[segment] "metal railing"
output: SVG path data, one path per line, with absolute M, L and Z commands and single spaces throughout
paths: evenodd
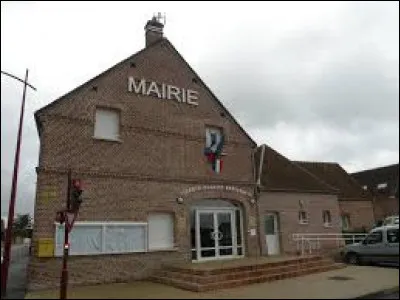
M 319 251 L 322 250 L 322 244 L 326 241 L 331 241 L 335 242 L 334 245 L 338 248 L 348 244 L 359 242 L 366 237 L 367 233 L 294 233 L 292 235 L 292 239 L 296 244 L 297 250 L 302 254 L 300 255 L 305 255 L 306 253 L 311 254 L 315 251 Z M 329 244 L 332 246 L 332 243 Z

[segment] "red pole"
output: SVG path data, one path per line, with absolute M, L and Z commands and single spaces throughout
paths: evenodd
M 18 171 L 20 154 L 22 131 L 23 119 L 24 115 L 25 105 L 26 91 L 28 76 L 28 69 L 26 69 L 26 73 L 24 83 L 22 102 L 20 116 L 18 135 L 17 140 L 17 144 L 15 153 L 14 168 L 12 183 L 11 196 L 9 205 L 8 218 L 4 251 L 4 255 L 3 262 L 1 266 L 1 292 L 2 296 L 6 295 L 7 284 L 8 276 L 8 272 L 10 260 L 11 245 L 12 237 L 12 231 L 14 215 L 15 203 L 16 198 L 18 175 Z
M 68 274 L 67 264 L 68 260 L 69 252 L 69 234 L 68 217 L 65 211 L 64 213 L 64 237 L 63 260 L 63 264 L 60 283 L 60 299 L 67 299 Z M 68 182 L 67 193 L 66 210 L 67 212 L 70 208 L 70 204 L 71 184 L 71 168 L 68 172 Z

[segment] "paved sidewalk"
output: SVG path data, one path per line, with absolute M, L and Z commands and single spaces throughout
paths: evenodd
M 138 282 L 101 285 L 86 287 L 78 287 L 69 289 L 68 294 L 68 298 L 80 299 L 91 299 L 95 298 L 99 299 L 183 299 L 187 298 L 198 299 L 204 298 L 247 299 L 251 298 L 266 299 L 315 299 L 319 298 L 326 299 L 346 299 L 360 297 L 365 295 L 383 290 L 392 289 L 399 286 L 399 269 L 395 269 L 359 266 L 350 266 L 343 269 L 289 279 L 266 283 L 255 284 L 241 287 L 210 292 L 197 293 L 178 289 L 165 285 L 148 282 Z M 26 295 L 26 299 L 46 299 L 58 297 L 58 290 L 51 291 L 33 292 Z M 329 277 L 339 276 L 342 278 L 333 279 Z

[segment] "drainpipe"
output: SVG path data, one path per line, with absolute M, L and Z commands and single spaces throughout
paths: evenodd
M 258 241 L 259 255 L 261 256 L 263 255 L 262 246 L 262 236 L 260 212 L 259 201 L 259 189 L 261 185 L 261 179 L 262 169 L 264 158 L 265 151 L 265 147 L 264 143 L 261 147 L 261 151 L 260 160 L 258 171 L 258 177 L 257 179 L 256 172 L 256 167 L 257 169 L 255 158 L 255 154 L 257 150 L 257 147 L 255 150 L 252 154 L 253 166 L 253 170 L 254 178 L 256 182 L 254 190 L 255 203 L 256 213 L 256 217 L 258 233 Z

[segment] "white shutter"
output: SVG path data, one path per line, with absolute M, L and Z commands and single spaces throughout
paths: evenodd
M 119 114 L 117 111 L 109 109 L 97 109 L 96 112 L 95 129 L 94 136 L 97 138 L 109 139 L 114 140 L 119 140 Z
M 172 214 L 164 213 L 155 213 L 149 215 L 148 220 L 149 248 L 150 250 L 161 249 L 172 249 L 174 245 L 174 235 L 173 216 Z

